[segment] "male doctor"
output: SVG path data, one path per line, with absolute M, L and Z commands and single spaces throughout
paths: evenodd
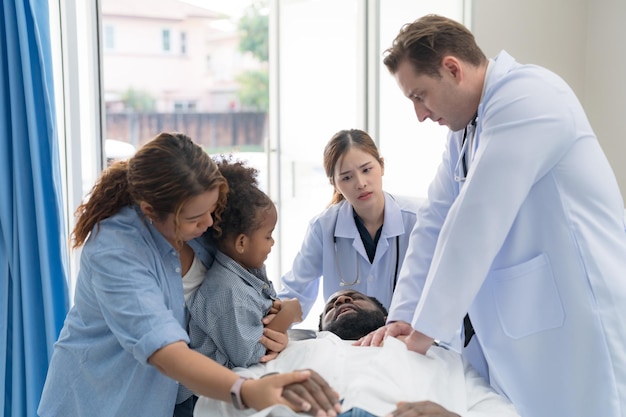
M 420 211 L 392 303 L 387 325 L 359 341 L 360 345 L 379 345 L 386 335 L 408 335 L 405 342 L 410 349 L 424 353 L 435 342 L 460 350 L 458 332 L 464 316 L 468 312 L 488 366 L 491 385 L 510 398 L 523 417 L 553 417 L 626 416 L 626 241 L 623 200 L 613 173 L 576 96 L 562 79 L 542 67 L 520 64 L 504 51 L 488 61 L 470 32 L 457 22 L 430 14 L 402 28 L 383 60 L 405 96 L 412 101 L 419 122 L 430 119 L 451 129 L 441 165 L 429 189 L 429 204 Z

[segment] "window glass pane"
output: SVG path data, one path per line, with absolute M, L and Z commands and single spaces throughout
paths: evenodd
M 280 235 L 277 242 L 281 249 L 280 269 L 276 276 L 288 271 L 300 247 L 309 220 L 327 206 L 333 191 L 322 168 L 323 147 L 337 130 L 353 128 L 368 129 L 378 143 L 385 160 L 384 188 L 393 193 L 425 197 L 427 187 L 440 161 L 447 130 L 429 122 L 420 124 L 413 113 L 412 108 L 382 64 L 382 53 L 391 43 L 401 26 L 427 13 L 437 13 L 460 19 L 463 9 L 463 0 L 386 0 L 377 2 L 358 0 L 280 0 L 275 2 L 278 8 L 278 68 L 277 81 L 278 101 L 276 122 L 278 139 L 276 146 L 281 168 L 273 172 L 280 176 Z M 319 312 L 324 302 L 320 293 L 317 303 L 305 321 L 296 327 L 315 328 Z M 377 39 L 380 48 L 377 52 L 367 41 Z M 379 108 L 377 114 L 367 107 L 374 104 Z M 378 27 L 368 26 L 368 22 L 377 22 Z
M 250 10 L 253 1 L 226 2 L 162 0 L 149 1 L 101 0 L 102 28 L 115 28 L 115 48 L 103 48 L 103 81 L 105 101 L 105 129 L 108 159 L 123 158 L 158 133 L 164 131 L 178 131 L 186 133 L 211 153 L 225 152 L 234 150 L 264 152 L 268 101 L 267 96 L 267 54 L 257 52 L 264 45 L 242 45 L 248 38 L 259 37 L 267 44 L 267 10 L 260 6 Z M 261 34 L 240 35 L 239 27 L 246 17 L 260 23 Z
M 170 32 L 167 28 L 162 31 L 162 47 L 163 51 L 168 52 L 170 51 Z
M 385 168 L 385 188 L 393 193 L 426 197 L 428 187 L 441 160 L 448 129 L 429 120 L 419 124 L 411 103 L 402 93 L 393 78 L 382 63 L 383 51 L 389 47 L 402 26 L 425 14 L 434 13 L 444 15 L 459 21 L 463 19 L 463 0 L 386 0 L 381 2 L 380 15 L 380 82 L 379 86 L 380 108 L 380 150 L 386 161 Z
M 359 30 L 359 0 L 280 0 L 278 4 L 280 14 L 278 33 L 279 63 L 279 116 L 277 129 L 280 133 L 279 143 L 281 166 L 280 214 L 281 232 L 277 245 L 281 244 L 282 272 L 288 271 L 298 250 L 309 220 L 329 203 L 333 190 L 322 168 L 323 147 L 337 130 L 357 127 L 364 104 L 358 99 L 363 89 L 363 66 L 358 59 L 361 55 L 357 47 L 362 40 Z

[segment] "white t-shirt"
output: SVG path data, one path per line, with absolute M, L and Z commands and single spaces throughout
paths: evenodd
M 199 260 L 197 256 L 194 256 L 191 267 L 183 277 L 183 287 L 185 302 L 187 302 L 191 296 L 195 291 L 201 284 L 205 277 L 207 270 L 203 263 Z

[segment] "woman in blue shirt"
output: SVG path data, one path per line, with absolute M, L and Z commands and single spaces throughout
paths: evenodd
M 53 353 L 38 412 L 40 416 L 172 416 L 179 381 L 200 394 L 258 409 L 281 402 L 282 386 L 307 379 L 307 374 L 295 373 L 244 382 L 234 373 L 188 347 L 189 338 L 185 330 L 185 314 L 182 277 L 199 269 L 196 257 L 206 266 L 212 262 L 212 256 L 196 239 L 219 218 L 225 203 L 227 184 L 209 155 L 185 135 L 162 133 L 145 145 L 130 160 L 115 163 L 103 174 L 86 201 L 77 208 L 78 219 L 73 234 L 75 248 L 82 247 L 80 272 L 77 280 L 74 305 L 68 314 Z M 267 342 L 270 350 L 281 350 L 277 342 Z
M 372 138 L 362 130 L 353 129 L 339 131 L 330 140 L 324 149 L 324 168 L 331 184 L 334 188 L 334 194 L 329 207 L 311 220 L 300 250 L 296 256 L 291 270 L 281 278 L 282 288 L 278 294 L 280 298 L 296 298 L 300 300 L 305 317 L 309 312 L 318 295 L 319 282 L 322 276 L 323 292 L 325 300 L 338 290 L 349 288 L 377 298 L 388 308 L 408 245 L 409 235 L 415 223 L 417 210 L 419 205 L 416 201 L 391 195 L 383 191 L 382 182 L 384 163 Z

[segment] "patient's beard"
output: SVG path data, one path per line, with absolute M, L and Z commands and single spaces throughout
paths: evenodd
M 334 333 L 342 339 L 345 340 L 357 340 L 384 325 L 385 325 L 385 315 L 380 311 L 364 310 L 360 310 L 355 314 L 345 314 L 340 316 L 333 322 L 329 324 L 324 330 Z

